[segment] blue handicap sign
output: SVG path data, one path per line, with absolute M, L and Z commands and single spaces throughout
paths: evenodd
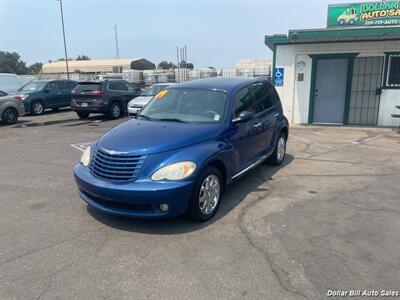
M 275 68 L 274 77 L 275 86 L 279 87 L 284 85 L 284 68 L 282 67 L 280 68 Z

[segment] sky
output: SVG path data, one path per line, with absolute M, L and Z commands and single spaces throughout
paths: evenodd
M 147 0 L 63 0 L 64 16 L 68 56 L 73 57 L 83 54 L 95 59 L 115 58 L 114 24 L 118 26 L 120 58 L 145 58 L 157 64 L 164 60 L 176 62 L 176 46 L 187 46 L 188 61 L 193 63 L 198 68 L 212 66 L 218 68 L 234 66 L 235 61 L 242 58 L 269 58 L 273 55 L 264 44 L 264 35 L 286 33 L 291 29 L 323 28 L 326 24 L 327 8 L 328 4 L 355 2 L 343 0 L 318 0 L 290 0 L 271 1 L 251 0 L 232 1 L 222 0 Z M 60 9 L 60 2 L 56 0 L 0 0 L 0 51 L 18 52 L 27 64 L 52 60 L 64 57 Z

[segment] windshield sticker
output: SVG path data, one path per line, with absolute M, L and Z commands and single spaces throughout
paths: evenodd
M 165 96 L 168 92 L 168 90 L 163 90 L 159 92 L 154 98 L 156 99 L 160 99 Z
M 214 119 L 215 121 L 219 121 L 221 116 L 219 114 L 215 114 Z

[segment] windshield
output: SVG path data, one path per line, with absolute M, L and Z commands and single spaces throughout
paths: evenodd
M 227 99 L 225 93 L 220 91 L 213 91 L 193 89 L 168 89 L 158 93 L 142 111 L 139 116 L 152 120 L 174 121 L 187 122 L 219 122 L 223 120 L 225 114 Z
M 38 91 L 43 89 L 47 84 L 47 82 L 39 81 L 33 81 L 31 82 L 30 82 L 20 88 L 19 91 Z
M 159 92 L 169 86 L 167 85 L 154 85 L 153 87 L 147 88 L 142 91 L 141 96 L 154 96 Z

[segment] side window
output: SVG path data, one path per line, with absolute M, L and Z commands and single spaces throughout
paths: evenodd
M 271 97 L 272 106 L 273 105 L 278 105 L 276 104 L 280 105 L 280 99 L 278 94 L 276 90 L 273 86 L 272 84 L 268 83 L 267 86 L 268 84 L 269 93 Z
M 120 82 L 110 82 L 108 86 L 109 90 L 126 91 L 127 89 L 127 88 L 124 83 Z
M 256 83 L 251 86 L 252 91 L 254 95 L 255 101 L 256 110 L 262 111 L 268 109 L 273 105 L 269 91 L 269 90 L 266 83 L 260 82 L 261 83 Z
M 253 98 L 250 91 L 249 87 L 247 87 L 242 89 L 236 94 L 235 99 L 234 107 L 235 111 L 235 117 L 236 117 L 243 111 L 250 111 L 254 113 L 253 109 L 252 111 Z
M 52 91 L 57 91 L 59 88 L 58 82 L 57 81 L 53 81 L 48 83 L 46 88 Z
M 135 92 L 137 91 L 137 87 L 133 84 L 126 82 L 125 81 L 125 85 L 128 91 L 131 92 Z
M 69 89 L 68 82 L 69 81 L 59 81 L 59 89 L 62 90 L 67 90 Z
M 66 89 L 71 90 L 77 85 L 77 83 L 73 81 L 66 81 Z

